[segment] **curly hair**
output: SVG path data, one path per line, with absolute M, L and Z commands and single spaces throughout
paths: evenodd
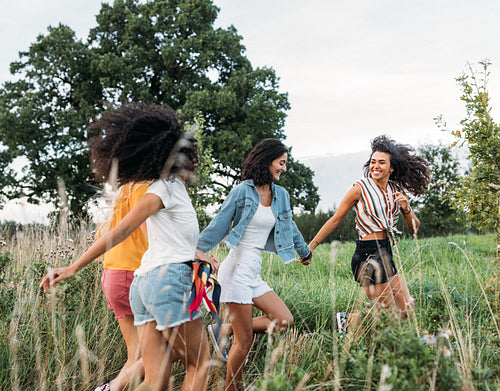
M 415 195 L 422 194 L 427 188 L 430 182 L 430 172 L 427 161 L 416 154 L 415 150 L 410 146 L 397 143 L 393 140 L 382 134 L 371 141 L 371 152 L 370 159 L 364 164 L 364 173 L 366 178 L 370 176 L 369 170 L 371 158 L 374 152 L 382 152 L 390 154 L 390 164 L 393 170 L 390 176 L 389 180 L 395 183 L 398 187 Z
M 288 152 L 287 148 L 282 142 L 277 139 L 268 138 L 261 141 L 253 148 L 246 158 L 242 165 L 242 180 L 253 179 L 255 185 L 260 186 L 271 183 L 273 179 L 272 175 L 269 169 L 270 164 L 276 159 Z
M 131 182 L 156 180 L 186 170 L 193 173 L 197 162 L 195 140 L 183 131 L 183 120 L 169 105 L 148 105 L 140 103 L 125 103 L 104 112 L 95 118 L 89 129 L 93 137 L 89 141 L 91 152 L 91 166 L 98 182 L 106 182 L 112 179 L 114 166 L 117 166 L 116 179 L 119 186 Z

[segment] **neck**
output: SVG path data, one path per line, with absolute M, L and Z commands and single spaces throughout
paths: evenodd
M 377 180 L 372 178 L 372 179 L 377 185 L 383 189 L 387 188 L 388 182 L 390 180 L 386 179 L 379 179 Z
M 270 184 L 263 184 L 265 185 L 256 186 L 257 190 L 261 191 L 265 191 L 270 190 Z
M 187 175 L 184 174 L 186 173 L 180 172 L 178 173 L 177 173 L 173 175 L 172 176 L 178 179 L 184 184 L 185 184 L 187 179 Z

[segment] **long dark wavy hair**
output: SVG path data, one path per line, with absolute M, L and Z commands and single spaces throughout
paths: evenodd
M 393 170 L 390 176 L 389 180 L 396 184 L 402 190 L 409 192 L 415 195 L 422 194 L 427 188 L 430 182 L 430 172 L 427 161 L 416 154 L 415 150 L 411 146 L 397 143 L 385 135 L 381 135 L 371 141 L 371 152 L 370 159 L 364 164 L 364 171 L 365 177 L 370 177 L 369 169 L 371 158 L 374 152 L 382 152 L 390 154 L 390 164 Z
M 261 141 L 253 148 L 246 158 L 242 165 L 242 180 L 253 179 L 255 185 L 260 186 L 271 183 L 273 179 L 272 175 L 269 169 L 270 164 L 276 159 L 288 152 L 287 148 L 280 140 L 269 138 Z
M 147 181 L 152 181 L 172 175 L 184 170 L 194 172 L 197 161 L 196 148 L 194 139 L 183 131 L 183 120 L 169 105 L 148 105 L 140 103 L 124 103 L 117 107 L 113 107 L 96 117 L 90 127 L 91 137 L 89 141 L 91 152 L 91 166 L 98 182 L 106 182 L 114 179 L 112 171 L 116 163 L 116 179 L 119 186 L 130 182 Z

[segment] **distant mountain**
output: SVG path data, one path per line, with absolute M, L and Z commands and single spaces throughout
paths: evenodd
M 370 151 L 367 151 L 345 154 L 303 158 L 298 160 L 302 163 L 311 168 L 314 172 L 314 182 L 318 189 L 319 194 L 321 198 L 318 209 L 325 211 L 329 209 L 336 209 L 346 193 L 352 186 L 352 184 L 363 176 L 363 166 L 369 157 Z

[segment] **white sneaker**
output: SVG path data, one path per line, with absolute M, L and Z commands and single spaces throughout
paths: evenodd
M 347 333 L 348 329 L 348 324 L 349 313 L 347 312 L 338 312 L 337 315 L 338 332 L 343 333 Z

